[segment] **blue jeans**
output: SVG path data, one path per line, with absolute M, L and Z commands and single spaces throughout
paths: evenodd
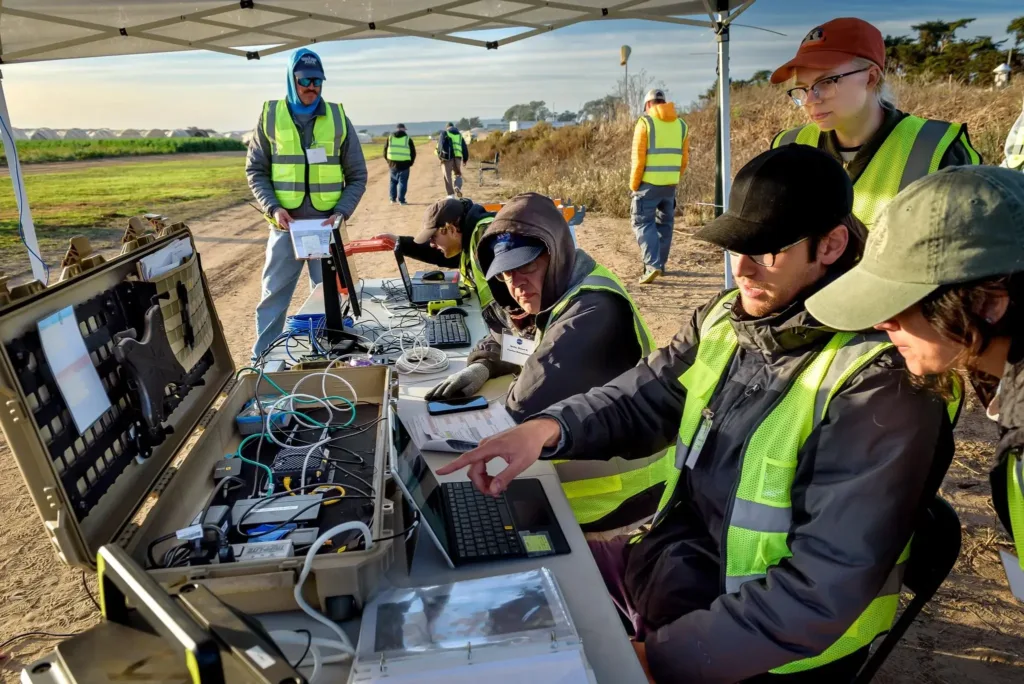
M 640 248 L 642 260 L 647 267 L 665 271 L 671 245 L 676 203 L 676 186 L 659 186 L 643 183 L 638 191 L 633 193 L 631 208 L 631 220 L 633 230 Z
M 396 200 L 401 203 L 405 203 L 410 172 L 409 168 L 402 170 L 390 169 L 390 185 L 389 189 L 390 201 L 395 202 Z
M 289 305 L 304 265 L 308 262 L 311 292 L 322 281 L 321 264 L 319 260 L 304 261 L 295 259 L 294 253 L 289 233 L 270 228 L 262 277 L 262 298 L 255 311 L 257 340 L 252 351 L 253 360 L 260 355 L 283 331 Z

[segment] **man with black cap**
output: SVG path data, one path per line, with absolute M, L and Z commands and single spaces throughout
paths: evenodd
M 865 660 L 872 640 L 892 626 L 913 529 L 953 455 L 951 408 L 911 384 L 898 353 L 878 333 L 841 333 L 816 321 L 805 309 L 805 299 L 852 266 L 863 250 L 864 227 L 851 216 L 854 191 L 840 163 L 810 147 L 793 145 L 765 152 L 740 169 L 730 193 L 730 209 L 696 235 L 734 253 L 733 272 L 739 289 L 724 292 L 696 312 L 671 343 L 606 385 L 565 400 L 439 469 L 441 475 L 469 466 L 469 476 L 480 490 L 496 495 L 537 459 L 643 458 L 672 444 L 674 470 L 650 530 L 636 538 L 590 543 L 608 590 L 635 630 L 635 650 L 651 679 L 658 682 L 849 681 Z M 493 478 L 486 473 L 487 461 L 505 459 L 509 467 Z
M 427 211 L 421 231 L 414 237 L 391 234 L 379 234 L 374 238 L 386 238 L 396 242 L 396 248 L 403 256 L 445 268 L 459 268 L 462 283 L 477 293 L 482 309 L 492 301 L 491 293 L 482 269 L 476 261 L 476 247 L 482 234 L 495 215 L 467 198 L 446 198 L 436 201 Z
M 252 360 L 258 358 L 282 333 L 289 303 L 304 265 L 308 263 L 311 289 L 322 281 L 320 260 L 297 261 L 288 231 L 294 219 L 321 219 L 324 226 L 351 218 L 366 188 L 367 170 L 361 145 L 341 104 L 324 100 L 321 91 L 326 80 L 321 59 L 313 51 L 303 48 L 293 53 L 286 74 L 286 98 L 266 101 L 249 145 L 246 167 L 248 185 L 270 224 L 262 282 L 262 298 L 256 310 L 256 342 L 252 351 Z
M 533 192 L 515 197 L 499 211 L 480 240 L 478 255 L 495 301 L 483 313 L 491 333 L 469 354 L 466 368 L 450 376 L 427 394 L 427 399 L 448 399 L 476 394 L 490 378 L 514 375 L 504 406 L 518 422 L 570 396 L 604 384 L 630 368 L 654 348 L 654 340 L 637 307 L 617 277 L 574 245 L 567 222 L 550 198 Z M 567 463 L 558 473 L 578 521 L 589 531 L 612 529 L 637 523 L 653 514 L 672 466 L 658 454 L 648 459 Z
M 411 167 L 415 164 L 416 151 L 412 138 L 408 135 L 404 124 L 399 123 L 394 131 L 385 142 L 383 153 L 390 170 L 390 178 L 389 195 L 391 204 L 399 203 L 406 206 L 406 195 Z
M 461 133 L 453 123 L 449 122 L 439 134 L 436 151 L 440 163 L 445 190 L 449 198 L 462 198 L 462 188 L 463 184 L 462 165 L 469 161 L 468 145 L 463 138 Z

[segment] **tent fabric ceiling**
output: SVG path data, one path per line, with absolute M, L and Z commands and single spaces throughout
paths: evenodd
M 233 0 L 21 0 L 0 0 L 0 63 L 6 63 L 193 50 L 208 50 L 253 59 L 327 41 L 410 36 L 444 41 L 491 49 L 580 22 L 613 19 L 638 19 L 711 28 L 711 12 L 718 0 L 341 0 Z M 497 41 L 482 40 L 475 31 L 504 29 L 509 33 Z M 734 17 L 751 5 L 755 0 L 728 0 Z

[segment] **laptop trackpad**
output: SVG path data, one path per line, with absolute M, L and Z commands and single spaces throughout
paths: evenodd
M 505 497 L 511 509 L 517 531 L 529 557 L 570 553 L 570 549 L 539 480 L 530 478 L 513 480 L 506 491 Z

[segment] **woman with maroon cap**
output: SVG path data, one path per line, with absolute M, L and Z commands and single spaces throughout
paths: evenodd
M 854 183 L 855 194 L 854 213 L 870 229 L 883 208 L 899 191 L 915 180 L 947 166 L 981 164 L 981 158 L 969 142 L 966 125 L 926 119 L 902 112 L 895 107 L 885 90 L 885 47 L 882 35 L 876 27 L 858 18 L 838 18 L 812 29 L 801 42 L 795 57 L 774 71 L 771 83 L 787 83 L 787 94 L 806 114 L 811 123 L 779 133 L 773 140 L 772 147 L 794 143 L 814 146 L 828 153 L 843 164 Z

